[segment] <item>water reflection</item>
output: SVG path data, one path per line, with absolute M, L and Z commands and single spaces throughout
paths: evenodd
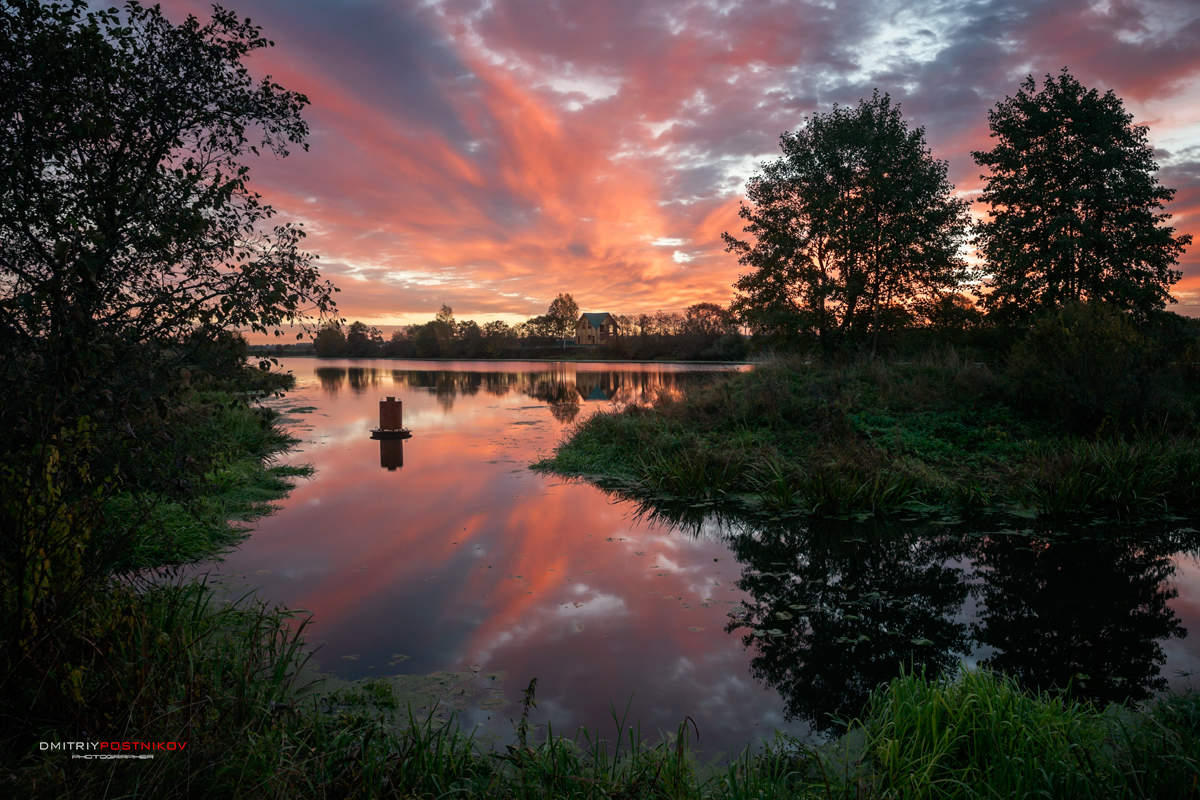
M 1177 524 L 1057 527 L 1023 530 L 907 523 L 887 525 L 725 518 L 729 544 L 742 569 L 737 585 L 748 597 L 731 612 L 726 631 L 738 634 L 750 654 L 753 676 L 781 692 L 787 715 L 825 731 L 860 713 L 873 689 L 907 669 L 935 677 L 954 672 L 963 661 L 976 661 L 1013 677 L 1033 690 L 1065 690 L 1075 698 L 1098 703 L 1140 701 L 1167 687 L 1165 643 L 1188 634 L 1172 604 L 1179 559 L 1200 549 L 1200 532 Z M 696 529 L 696 516 L 643 505 L 659 519 L 670 519 L 677 529 Z
M 1098 702 L 1141 700 L 1167 686 L 1160 670 L 1165 660 L 1163 641 L 1185 636 L 1185 629 L 1168 603 L 1178 594 L 1171 581 L 1177 569 L 1171 557 L 1183 550 L 1195 550 L 1196 536 L 1169 530 L 1132 531 L 1127 527 L 1046 532 L 1034 535 L 994 534 L 982 538 L 973 550 L 981 607 L 973 631 L 978 642 L 995 650 L 983 663 L 1015 676 L 1031 688 L 1070 688 L 1076 695 Z
M 544 368 L 519 371 L 483 371 L 475 369 L 418 370 L 386 369 L 371 367 L 319 366 L 314 371 L 323 391 L 332 398 L 347 389 L 358 396 L 385 383 L 394 390 L 415 389 L 433 394 L 444 412 L 451 412 L 457 399 L 483 393 L 497 397 L 518 393 L 547 404 L 557 420 L 564 423 L 573 421 L 580 411 L 581 402 L 605 401 L 622 405 L 651 403 L 662 397 L 678 398 L 691 387 L 712 379 L 709 372 L 676 372 L 621 369 L 580 369 L 574 365 L 556 364 Z
M 379 441 L 380 463 L 381 467 L 391 472 L 403 467 L 403 449 L 404 439 L 398 438 L 381 438 Z
M 955 666 L 969 648 L 968 626 L 954 618 L 969 593 L 962 568 L 953 564 L 954 550 L 945 540 L 924 538 L 912 530 L 850 528 L 846 526 L 763 525 L 731 536 L 732 551 L 744 566 L 738 586 L 749 594 L 744 609 L 736 609 L 727 630 L 743 632 L 742 642 L 754 653 L 751 664 L 755 676 L 781 691 L 789 716 L 803 718 L 819 729 L 829 728 L 832 716 L 856 713 L 877 685 L 895 676 L 899 667 L 921 668 L 934 677 Z
M 693 509 L 687 532 L 672 518 L 635 518 L 636 507 L 587 484 L 532 472 L 528 464 L 549 453 L 573 423 L 614 403 L 642 403 L 713 378 L 715 373 L 668 365 L 512 363 L 323 362 L 287 358 L 299 382 L 282 407 L 316 407 L 305 419 L 304 442 L 289 458 L 316 468 L 223 564 L 221 569 L 272 602 L 311 610 L 319 667 L 348 679 L 387 675 L 475 674 L 500 696 L 496 704 L 464 711 L 461 722 L 508 734 L 528 679 L 538 677 L 536 724 L 610 730 L 613 704 L 648 733 L 674 730 L 685 713 L 698 722 L 706 755 L 733 752 L 779 728 L 800 735 L 858 713 L 867 693 L 908 665 L 944 675 L 964 661 L 990 663 L 1034 687 L 1063 686 L 1095 700 L 1141 697 L 1200 664 L 1200 639 L 1178 637 L 1200 621 L 1200 567 L 1183 554 L 1194 551 L 1196 532 L 1179 529 L 1004 530 L 1001 525 L 809 525 L 799 521 L 714 519 L 707 509 Z M 384 394 L 401 398 L 413 439 L 378 443 L 369 439 Z

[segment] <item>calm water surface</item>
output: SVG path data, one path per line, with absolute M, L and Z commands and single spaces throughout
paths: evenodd
M 393 676 L 399 688 L 434 689 L 463 722 L 503 736 L 520 712 L 520 692 L 537 677 L 536 721 L 567 733 L 579 726 L 612 730 L 613 707 L 652 736 L 675 728 L 685 714 L 696 720 L 706 754 L 728 753 L 780 729 L 799 734 L 828 727 L 829 714 L 854 715 L 869 690 L 909 662 L 937 671 L 983 661 L 1038 686 L 1071 684 L 1094 700 L 1122 699 L 1189 685 L 1200 662 L 1200 640 L 1185 635 L 1200 623 L 1199 534 L 1184 521 L 1133 530 L 1093 524 L 1083 531 L 1001 525 L 965 530 L 953 520 L 874 527 L 710 520 L 677 525 L 638 516 L 637 507 L 589 485 L 533 473 L 527 465 L 550 452 L 572 424 L 599 410 L 682 392 L 719 374 L 717 369 L 682 365 L 283 360 L 298 380 L 280 408 L 313 407 L 288 416 L 303 444 L 287 458 L 316 468 L 215 571 L 232 583 L 252 586 L 264 600 L 310 611 L 319 667 L 344 679 Z M 383 443 L 368 438 L 386 394 L 402 399 L 410 440 Z

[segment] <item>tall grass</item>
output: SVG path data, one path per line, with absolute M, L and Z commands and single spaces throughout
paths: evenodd
M 951 682 L 937 682 L 909 673 L 876 691 L 863 721 L 855 727 L 863 733 L 862 758 L 839 778 L 845 793 L 871 797 L 977 798 L 994 797 L 1105 798 L 1120 797 L 1194 797 L 1200 777 L 1200 728 L 1197 724 L 1197 697 L 1189 695 L 1160 701 L 1145 713 L 1116 708 L 1102 710 L 1055 695 L 1024 692 L 1011 680 L 986 671 L 966 671 Z
M 1051 513 L 1068 513 L 1086 509 L 1125 516 L 1171 509 L 1195 509 L 1200 502 L 1200 448 L 1192 437 L 1145 436 L 1137 439 L 1118 437 L 1092 441 L 1071 439 L 1034 448 L 1026 470 L 1024 488 L 1031 504 L 1039 510 Z
M 250 602 L 219 607 L 204 586 L 154 587 L 126 609 L 136 623 L 114 640 L 104 668 L 89 676 L 87 690 L 112 693 L 108 709 L 88 708 L 93 718 L 80 721 L 88 731 L 101 724 L 111 738 L 187 740 L 186 754 L 161 756 L 149 762 L 80 764 L 42 754 L 28 742 L 5 741 L 8 786 L 22 796 L 330 798 L 652 798 L 666 800 L 801 798 L 1194 797 L 1200 776 L 1200 695 L 1163 699 L 1140 711 L 1116 707 L 1103 711 L 1056 695 L 1031 693 L 990 672 L 967 670 L 951 681 L 933 681 L 909 673 L 876 690 L 866 711 L 838 740 L 806 745 L 784 736 L 722 764 L 707 763 L 696 756 L 699 728 L 686 716 L 673 736 L 652 740 L 614 711 L 612 730 L 535 734 L 536 703 L 531 683 L 512 743 L 496 749 L 438 716 L 436 707 L 421 717 L 400 705 L 387 682 L 369 682 L 330 692 L 306 679 L 303 627 L 291 614 Z M 54 730 L 36 734 L 54 740 Z

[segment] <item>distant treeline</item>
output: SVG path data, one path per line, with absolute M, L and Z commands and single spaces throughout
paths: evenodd
M 480 324 L 473 320 L 455 321 L 452 309 L 445 305 L 431 321 L 398 329 L 387 340 L 379 330 L 357 320 L 344 327 L 339 321 L 325 325 L 310 344 L 256 347 L 254 351 L 280 355 L 309 353 L 322 357 L 478 358 L 579 357 L 616 359 L 743 360 L 749 352 L 749 339 L 741 333 L 730 311 L 710 302 L 690 306 L 684 313 L 659 311 L 653 314 L 613 315 L 618 325 L 618 336 L 610 341 L 590 346 L 577 345 L 573 339 L 574 319 L 569 317 L 556 318 L 550 313 L 513 325 L 498 320 Z

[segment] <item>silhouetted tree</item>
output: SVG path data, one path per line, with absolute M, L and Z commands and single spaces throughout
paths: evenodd
M 798 131 L 781 135 L 782 157 L 767 164 L 747 184 L 748 201 L 739 209 L 749 241 L 723 234 L 728 247 L 750 271 L 737 280 L 736 312 L 753 329 L 785 339 L 813 333 L 828 345 L 881 329 L 892 307 L 904 307 L 923 297 L 958 287 L 969 275 L 959 251 L 968 233 L 967 203 L 953 196 L 945 162 L 933 158 L 925 142 L 923 128 L 910 129 L 888 95 L 876 93 L 853 108 L 836 106 L 829 114 L 812 114 Z
M 336 357 L 345 355 L 347 344 L 346 337 L 338 323 L 332 322 L 321 328 L 314 339 L 314 347 L 317 357 Z
M 550 330 L 555 335 L 564 338 L 563 343 L 565 347 L 565 337 L 573 330 L 580 315 L 579 307 L 570 294 L 559 294 L 551 303 L 546 316 Z
M 715 337 L 734 330 L 735 326 L 734 318 L 729 311 L 714 303 L 699 303 L 686 308 L 683 324 L 683 332 L 688 334 Z
M 355 321 L 350 327 L 346 337 L 346 355 L 360 357 L 375 355 L 379 353 L 383 344 L 382 337 L 378 329 L 367 325 L 359 321 Z
M 50 4 L 29 0 L 13 0 L 0 6 L 0 257 L 0 344 L 6 353 L 40 353 L 41 360 L 0 358 L 39 386 L 60 406 L 70 398 L 93 400 L 103 384 L 132 377 L 101 358 L 136 358 L 145 375 L 152 371 L 154 358 L 179 353 L 158 345 L 183 341 L 195 332 L 241 328 L 267 334 L 333 310 L 333 287 L 321 278 L 310 255 L 301 249 L 303 231 L 293 224 L 270 225 L 274 212 L 249 185 L 248 158 L 264 150 L 285 157 L 292 146 L 304 146 L 309 129 L 300 114 L 308 100 L 269 79 L 252 79 L 242 59 L 270 45 L 257 26 L 218 6 L 204 25 L 194 18 L 176 27 L 157 8 L 130 3 L 118 10 L 91 11 L 84 0 Z
M 480 327 L 473 319 L 458 323 L 456 334 L 461 346 L 460 351 L 463 355 L 474 357 L 481 354 L 483 334 Z
M 988 113 L 994 148 L 973 153 L 976 162 L 987 169 L 982 200 L 990 205 L 989 220 L 980 226 L 979 246 L 989 265 L 988 291 L 981 295 L 988 306 L 1004 318 L 1028 318 L 1041 309 L 1081 301 L 1103 301 L 1143 315 L 1173 301 L 1168 290 L 1182 275 L 1173 268 L 1192 236 L 1175 234 L 1163 205 L 1173 198 L 1175 191 L 1159 184 L 1146 126 L 1133 124 L 1120 99 L 1110 90 L 1104 93 L 1084 87 L 1064 69 L 1057 77 L 1047 75 L 1040 91 L 1031 75 L 1014 96 L 1007 97 Z

